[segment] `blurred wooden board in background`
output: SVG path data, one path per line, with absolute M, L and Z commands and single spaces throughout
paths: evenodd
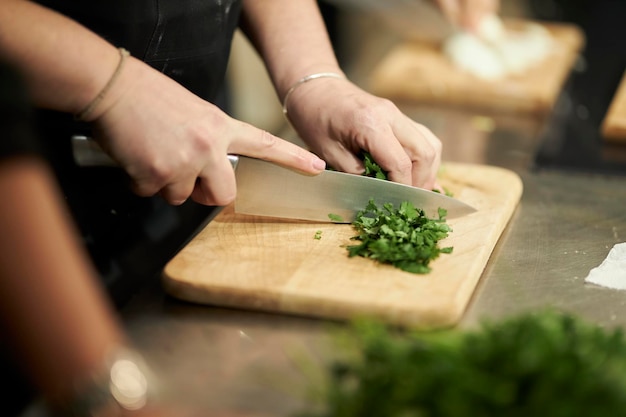
M 407 40 L 394 47 L 373 70 L 369 78 L 369 90 L 378 95 L 389 98 L 418 102 L 467 106 L 483 110 L 525 112 L 541 114 L 551 110 L 585 43 L 585 36 L 581 29 L 571 24 L 544 22 L 531 22 L 541 25 L 550 32 L 556 45 L 552 54 L 545 60 L 523 74 L 496 80 L 484 80 L 457 68 L 445 55 L 441 49 L 441 42 L 431 41 Z M 505 26 L 512 29 L 530 21 L 503 19 Z
M 602 135 L 606 141 L 610 142 L 626 144 L 626 71 L 622 77 L 622 78 L 614 96 L 610 104 L 606 115 L 602 123 L 601 128 Z

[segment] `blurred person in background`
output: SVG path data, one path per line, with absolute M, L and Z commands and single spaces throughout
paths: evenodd
M 479 26 L 484 17 L 490 15 L 497 14 L 500 6 L 499 0 L 434 0 L 435 2 L 446 18 L 453 25 L 471 31 L 475 31 Z

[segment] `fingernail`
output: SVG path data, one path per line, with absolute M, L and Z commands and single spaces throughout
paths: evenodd
M 326 162 L 323 160 L 318 158 L 314 160 L 312 164 L 313 168 L 320 171 L 324 170 L 326 167 Z

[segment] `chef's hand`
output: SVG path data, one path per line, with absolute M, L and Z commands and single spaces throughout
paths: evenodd
M 454 25 L 470 31 L 475 31 L 484 17 L 489 15 L 496 14 L 499 8 L 499 0 L 435 0 L 435 2 L 446 18 Z
M 362 149 L 371 153 L 374 159 L 388 174 L 390 180 L 397 182 L 429 189 L 435 187 L 436 175 L 440 164 L 442 146 L 440 140 L 426 127 L 413 121 L 399 110 L 391 101 L 369 94 L 348 80 L 333 78 L 319 78 L 301 85 L 290 95 L 287 105 L 287 116 L 300 136 L 305 141 L 312 151 L 321 156 L 331 167 L 344 172 L 359 174 L 363 173 L 364 167 L 358 155 Z
M 226 154 L 238 154 L 268 160 L 304 173 L 317 174 L 326 168 L 324 161 L 304 149 L 245 123 L 231 118 L 215 106 L 199 98 L 171 79 L 130 56 L 125 67 L 110 93 L 116 98 L 111 104 L 98 109 L 98 113 L 93 116 L 95 124 L 94 137 L 103 149 L 125 169 L 132 179 L 134 191 L 141 196 L 150 196 L 159 193 L 171 204 L 181 204 L 190 197 L 198 203 L 209 205 L 225 205 L 234 200 L 236 193 L 236 183 L 233 169 Z

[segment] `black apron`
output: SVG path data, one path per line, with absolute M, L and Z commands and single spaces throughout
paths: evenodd
M 90 1 L 68 0 L 39 0 L 38 2 L 78 21 L 116 46 L 128 49 L 133 55 L 179 82 L 204 99 L 212 100 L 223 80 L 228 58 L 233 33 L 237 25 L 241 6 L 239 0 L 100 0 Z
M 215 208 L 201 206 L 190 201 L 179 207 L 170 206 L 159 197 L 141 198 L 130 192 L 128 176 L 120 170 L 112 168 L 80 168 L 73 163 L 70 142 L 71 134 L 89 133 L 90 125 L 74 121 L 72 115 L 42 110 L 37 113 L 40 136 L 44 141 L 46 153 L 57 175 L 62 191 L 87 248 L 107 287 L 116 302 L 124 302 L 143 279 L 159 273 L 164 264 L 214 212 Z M 131 54 L 172 78 L 197 95 L 220 106 L 226 111 L 224 80 L 233 34 L 237 26 L 241 7 L 241 0 L 40 0 L 40 4 L 55 10 L 81 23 L 116 46 L 128 49 Z

